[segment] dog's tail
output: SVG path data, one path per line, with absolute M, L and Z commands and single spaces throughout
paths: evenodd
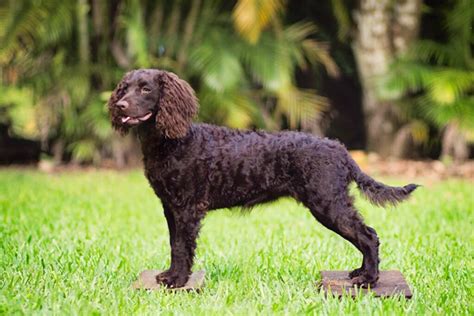
M 349 165 L 351 172 L 352 179 L 357 183 L 359 189 L 370 202 L 376 205 L 383 206 L 387 204 L 392 204 L 394 205 L 408 198 L 410 195 L 419 185 L 415 184 L 409 184 L 402 187 L 396 187 L 388 186 L 375 180 L 363 172 L 351 157 L 349 155 Z

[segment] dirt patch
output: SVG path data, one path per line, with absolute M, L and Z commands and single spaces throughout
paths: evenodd
M 376 155 L 372 154 L 367 154 L 363 152 L 356 151 L 351 153 L 352 156 L 365 172 L 371 175 L 386 177 L 417 178 L 422 178 L 433 181 L 451 178 L 461 178 L 474 180 L 474 160 L 470 160 L 462 163 L 446 163 L 436 160 L 409 160 L 387 159 L 382 159 Z
M 462 163 L 446 163 L 436 160 L 411 160 L 383 159 L 373 154 L 367 154 L 361 151 L 350 151 L 351 155 L 360 166 L 363 171 L 374 177 L 388 177 L 410 179 L 423 179 L 429 182 L 443 180 L 449 178 L 460 178 L 474 180 L 474 160 L 470 160 Z M 109 162 L 99 166 L 69 164 L 56 166 L 48 162 L 41 162 L 36 165 L 12 165 L 4 168 L 23 170 L 39 170 L 46 173 L 81 172 L 94 172 L 102 170 L 116 171 L 117 172 L 142 169 L 141 165 L 128 166 L 124 168 L 117 168 L 114 164 Z

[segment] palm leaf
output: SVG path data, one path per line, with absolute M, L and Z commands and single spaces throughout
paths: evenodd
M 237 31 L 246 39 L 251 43 L 254 44 L 259 40 L 261 33 L 270 22 L 284 7 L 284 1 L 280 0 L 238 0 L 232 13 L 234 24 Z
M 37 139 L 38 137 L 35 115 L 35 110 L 31 105 L 33 102 L 33 93 L 32 89 L 24 87 L 8 86 L 0 86 L 0 112 L 4 114 L 0 116 L 0 123 L 7 124 L 11 124 L 12 130 L 15 134 L 26 138 Z
M 464 94 L 469 92 L 474 86 L 474 73 L 472 72 L 450 68 L 436 68 L 429 76 L 429 80 L 426 84 L 430 96 L 433 101 L 439 104 L 444 105 L 453 104 Z
M 63 1 L 59 2 L 51 1 L 10 1 L 3 6 L 0 6 L 0 47 L 0 63 L 7 63 L 12 60 L 15 56 L 24 55 L 31 53 L 32 48 L 42 48 L 70 34 L 72 30 L 73 17 L 73 9 L 71 1 Z
M 72 152 L 73 159 L 78 162 L 88 162 L 93 161 L 96 156 L 97 158 L 97 146 L 96 142 L 92 139 L 87 138 L 72 142 L 67 148 Z
M 130 1 L 127 12 L 123 19 L 124 26 L 126 30 L 128 54 L 135 59 L 136 66 L 144 68 L 149 67 L 150 64 L 148 56 L 148 43 L 147 34 L 144 22 L 144 15 L 142 9 L 142 7 L 138 1 Z
M 237 52 L 236 39 L 230 32 L 222 28 L 216 28 L 211 31 L 201 43 L 193 49 L 190 58 L 190 64 L 193 74 L 198 74 L 201 78 L 207 87 L 219 93 L 228 90 L 236 89 L 237 85 L 242 83 L 244 76 L 244 72 Z
M 331 0 L 332 7 L 336 20 L 338 23 L 338 39 L 341 41 L 345 40 L 348 36 L 352 25 L 350 17 L 349 8 L 343 0 Z
M 201 118 L 209 122 L 220 123 L 237 128 L 249 128 L 254 122 L 258 121 L 257 116 L 258 116 L 257 105 L 251 97 L 251 92 L 241 89 L 231 90 L 227 90 L 221 93 L 216 93 L 215 91 L 204 88 L 199 93 L 199 97 L 203 110 L 200 114 Z
M 264 33 L 261 37 L 258 45 L 249 45 L 243 46 L 241 51 L 242 59 L 253 80 L 263 85 L 265 89 L 275 92 L 292 81 L 294 66 L 294 61 L 291 60 L 291 56 L 288 48 L 283 41 L 277 41 L 272 34 Z
M 315 124 L 320 114 L 327 106 L 327 100 L 323 97 L 318 96 L 315 90 L 299 89 L 292 85 L 290 85 L 281 89 L 277 92 L 278 99 L 277 100 L 277 108 L 279 112 L 286 115 L 289 122 L 290 128 L 297 128 L 299 123 L 305 129 L 309 128 Z
M 90 101 L 88 105 L 82 113 L 79 119 L 83 127 L 87 127 L 87 134 L 91 134 L 95 137 L 102 141 L 106 141 L 112 136 L 113 132 L 110 123 L 109 117 L 106 108 L 106 103 L 101 97 L 97 96 L 97 97 Z M 89 133 L 91 131 L 94 133 Z
M 421 103 L 422 109 L 426 117 L 428 117 L 432 122 L 441 127 L 445 126 L 447 122 L 457 122 L 461 129 L 473 132 L 474 130 L 474 97 L 470 97 L 462 98 L 453 103 L 448 106 L 441 106 L 434 104 L 430 98 L 424 98 Z
M 458 58 L 459 54 L 456 54 L 453 59 L 452 49 L 440 43 L 434 41 L 428 40 L 421 40 L 416 43 L 414 43 L 408 54 L 409 57 L 413 59 L 419 60 L 423 62 L 428 63 L 432 61 L 439 65 L 456 63 L 455 59 Z

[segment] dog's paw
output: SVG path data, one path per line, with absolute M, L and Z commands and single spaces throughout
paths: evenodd
M 172 271 L 165 271 L 156 276 L 156 279 L 159 284 L 162 284 L 171 289 L 174 288 L 178 288 L 183 287 L 186 283 L 189 277 L 185 274 L 180 274 L 176 272 Z
M 364 271 L 363 267 L 362 267 L 355 269 L 349 273 L 349 278 L 352 279 L 361 275 Z
M 375 287 L 378 280 L 378 275 L 372 276 L 369 275 L 365 273 L 361 273 L 361 274 L 351 279 L 351 282 L 353 286 L 355 286 L 365 288 L 373 288 Z

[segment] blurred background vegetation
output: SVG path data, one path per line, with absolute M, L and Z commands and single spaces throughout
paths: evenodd
M 105 105 L 110 93 L 126 70 L 137 68 L 160 68 L 174 72 L 192 84 L 201 102 L 200 121 L 240 128 L 297 129 L 320 135 L 338 138 L 351 149 L 362 149 L 382 155 L 404 158 L 439 158 L 460 161 L 470 158 L 474 136 L 474 62 L 472 57 L 474 5 L 471 0 L 424 1 L 418 0 L 329 0 L 325 1 L 243 0 L 234 1 L 212 0 L 75 0 L 5 0 L 0 2 L 0 158 L 3 163 L 37 160 L 39 154 L 58 163 L 64 162 L 124 165 L 136 163 L 140 158 L 134 135 L 122 139 L 111 130 Z

